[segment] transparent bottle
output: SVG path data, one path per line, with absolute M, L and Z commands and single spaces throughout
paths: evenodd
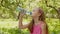
M 27 15 L 30 15 L 31 17 L 32 13 L 33 12 L 25 10 L 24 8 L 18 7 L 17 6 L 17 11 L 22 12 L 23 12 Z

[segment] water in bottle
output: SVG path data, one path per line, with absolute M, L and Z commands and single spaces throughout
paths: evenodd
M 32 13 L 31 11 L 28 11 L 20 7 L 17 7 L 17 11 L 22 12 L 23 12 L 27 15 L 30 15 L 31 17 Z

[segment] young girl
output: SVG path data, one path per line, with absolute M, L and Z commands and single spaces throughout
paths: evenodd
M 40 8 L 34 8 L 34 10 L 32 12 L 32 21 L 29 23 L 25 25 L 22 24 L 22 20 L 23 20 L 24 13 L 20 13 L 19 20 L 19 28 L 22 29 L 28 28 L 30 32 L 30 34 L 48 34 L 48 29 L 47 25 L 45 21 L 45 16 L 43 10 Z

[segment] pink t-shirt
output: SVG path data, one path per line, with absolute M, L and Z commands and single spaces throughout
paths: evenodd
M 33 26 L 33 32 L 30 33 L 32 34 L 42 34 L 42 29 L 41 28 L 42 22 L 38 24 Z

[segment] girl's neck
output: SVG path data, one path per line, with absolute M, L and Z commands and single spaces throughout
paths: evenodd
M 38 21 L 39 18 L 34 18 L 34 24 L 38 24 L 39 23 L 39 19 Z

